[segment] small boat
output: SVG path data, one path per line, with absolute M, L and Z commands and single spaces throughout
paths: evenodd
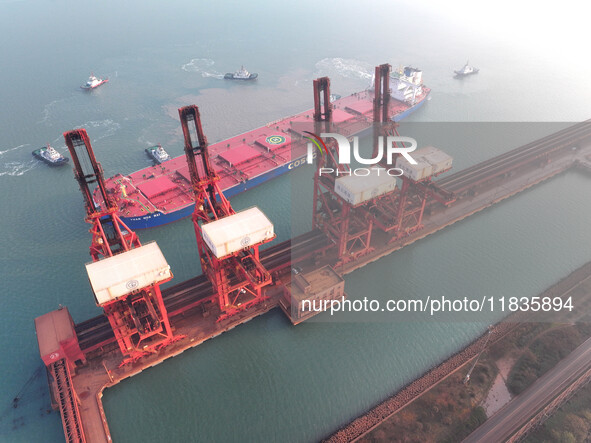
M 239 70 L 234 73 L 226 73 L 224 77 L 225 79 L 238 80 L 253 80 L 257 78 L 259 74 L 255 73 L 250 73 L 243 67 L 245 66 L 241 66 L 240 70 Z
M 108 78 L 104 79 L 100 79 L 95 76 L 92 73 L 85 85 L 82 85 L 81 88 L 86 90 L 90 90 L 95 88 L 103 84 L 108 82 L 109 80 Z
M 47 147 L 43 147 L 35 150 L 32 153 L 33 156 L 39 159 L 52 166 L 60 166 L 66 164 L 69 160 L 68 158 L 63 156 L 47 143 Z
M 148 155 L 158 164 L 160 164 L 170 159 L 170 157 L 168 153 L 164 150 L 160 144 L 156 146 L 150 147 L 145 150 Z
M 456 70 L 454 71 L 455 75 L 455 77 L 462 77 L 478 73 L 479 69 L 469 65 L 468 61 L 460 70 Z

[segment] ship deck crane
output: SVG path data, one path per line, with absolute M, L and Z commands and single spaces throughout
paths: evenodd
M 211 165 L 208 150 L 208 143 L 202 127 L 198 106 L 192 105 L 178 109 L 185 142 L 184 147 L 196 205 L 192 217 L 202 270 L 211 282 L 215 291 L 220 314 L 218 322 L 268 298 L 263 290 L 272 283 L 271 275 L 260 262 L 259 253 L 259 246 L 275 238 L 273 226 L 257 207 L 238 212 L 234 211 L 219 187 L 219 177 Z
M 146 354 L 153 352 L 182 337 L 174 336 L 160 290 L 160 284 L 172 279 L 172 272 L 155 242 L 142 246 L 136 234 L 123 223 L 117 214 L 117 205 L 105 186 L 102 167 L 96 159 L 85 128 L 64 132 L 65 141 L 74 164 L 74 174 L 84 197 L 86 213 L 86 221 L 92 225 L 90 230 L 92 237 L 90 252 L 93 262 L 86 266 L 97 304 L 104 309 L 114 333 L 121 351 L 125 358 L 122 364 L 134 361 Z M 98 206 L 93 199 L 93 192 L 97 187 L 105 205 Z

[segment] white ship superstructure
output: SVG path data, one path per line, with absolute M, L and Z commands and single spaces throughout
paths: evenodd
M 407 66 L 396 71 L 393 71 L 390 78 L 391 83 L 390 85 L 392 98 L 413 105 L 416 103 L 418 97 L 421 96 L 423 91 L 422 86 L 422 70 Z

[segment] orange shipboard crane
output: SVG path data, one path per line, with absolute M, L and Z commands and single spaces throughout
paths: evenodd
M 198 106 L 191 105 L 178 109 L 185 142 L 184 150 L 186 155 L 195 202 L 195 206 L 192 218 L 195 232 L 202 270 L 211 282 L 216 295 L 218 307 L 221 313 L 218 321 L 228 317 L 268 298 L 264 293 L 264 288 L 272 283 L 271 275 L 259 261 L 259 246 L 275 238 L 273 225 L 259 209 L 255 207 L 238 212 L 234 211 L 219 187 L 219 178 L 211 164 L 208 151 L 208 143 L 202 127 Z
M 103 308 L 111 326 L 120 349 L 125 358 L 122 364 L 134 361 L 146 354 L 155 352 L 162 347 L 180 338 L 173 334 L 160 289 L 160 285 L 172 279 L 172 272 L 157 244 L 152 242 L 142 246 L 136 234 L 123 223 L 117 214 L 117 206 L 105 186 L 102 167 L 97 161 L 85 129 L 77 129 L 63 133 L 65 141 L 74 164 L 74 173 L 84 197 L 86 212 L 86 221 L 92 225 L 90 230 L 92 237 L 90 252 L 93 262 L 86 265 L 88 275 L 95 297 L 97 305 Z M 93 199 L 93 192 L 97 187 L 105 205 L 99 206 Z

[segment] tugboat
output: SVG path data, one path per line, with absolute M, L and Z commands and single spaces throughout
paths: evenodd
M 464 66 L 464 67 L 459 70 L 455 70 L 455 77 L 458 77 L 457 78 L 466 76 L 478 73 L 479 69 L 469 65 L 468 61 Z
M 160 164 L 170 159 L 170 157 L 168 153 L 164 150 L 160 144 L 156 146 L 150 147 L 145 150 L 148 155 L 158 164 Z
M 70 160 L 57 152 L 54 148 L 47 144 L 47 147 L 43 147 L 35 150 L 32 153 L 33 156 L 43 161 L 51 166 L 59 166 L 64 165 Z
M 241 66 L 240 70 L 239 70 L 234 73 L 226 73 L 224 77 L 225 79 L 238 80 L 253 80 L 257 78 L 259 74 L 255 73 L 250 73 L 243 67 L 245 66 Z
M 109 80 L 108 78 L 104 79 L 100 79 L 95 76 L 92 73 L 85 85 L 82 85 L 81 88 L 85 90 L 90 90 L 95 88 L 103 84 L 108 82 Z

